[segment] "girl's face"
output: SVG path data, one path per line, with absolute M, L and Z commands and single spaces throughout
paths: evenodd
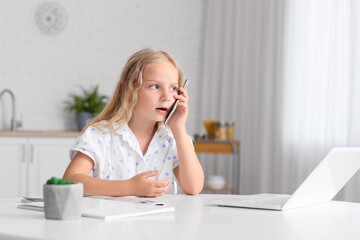
M 145 66 L 143 73 L 143 82 L 139 90 L 138 95 L 138 100 L 133 110 L 133 116 L 144 123 L 148 121 L 152 122 L 163 121 L 168 112 L 175 101 L 174 97 L 177 93 L 178 89 L 178 72 L 176 68 L 169 62 L 165 61 L 151 63 Z

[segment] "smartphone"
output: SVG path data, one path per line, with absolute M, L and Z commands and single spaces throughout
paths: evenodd
M 178 104 L 178 100 L 176 100 L 173 105 L 171 109 L 167 115 L 165 119 L 164 123 L 167 124 L 171 117 L 174 113 L 176 109 Z M 188 82 L 188 79 L 186 79 L 183 85 L 183 88 L 186 88 L 188 84 L 189 80 Z

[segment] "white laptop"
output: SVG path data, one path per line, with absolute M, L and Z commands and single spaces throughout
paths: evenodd
M 296 190 L 292 195 L 274 194 L 263 194 L 231 196 L 212 201 L 213 204 L 221 206 L 265 209 L 278 210 L 286 210 L 308 206 L 327 202 L 332 200 L 333 198 L 360 168 L 360 147 L 344 147 L 342 148 L 334 148 L 329 152 L 312 172 Z

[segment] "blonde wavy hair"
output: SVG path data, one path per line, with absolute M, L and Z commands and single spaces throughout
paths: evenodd
M 83 132 L 88 126 L 93 126 L 100 129 L 111 129 L 115 131 L 121 128 L 131 120 L 133 109 L 137 102 L 138 98 L 138 92 L 143 82 L 143 73 L 145 66 L 151 63 L 168 61 L 173 64 L 178 72 L 178 87 L 182 86 L 184 79 L 184 75 L 175 59 L 166 52 L 147 48 L 139 51 L 132 55 L 128 60 L 122 72 L 114 93 L 112 98 L 105 107 L 100 114 L 90 121 L 84 129 Z M 116 129 L 111 128 L 116 121 Z M 105 123 L 100 122 L 104 120 L 108 121 Z

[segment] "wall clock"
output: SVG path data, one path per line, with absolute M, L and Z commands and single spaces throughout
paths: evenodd
M 59 33 L 65 29 L 67 21 L 67 15 L 66 11 L 61 5 L 56 2 L 43 2 L 37 9 L 35 13 L 35 20 L 36 24 L 41 31 L 46 34 L 53 35 L 59 34 Z

